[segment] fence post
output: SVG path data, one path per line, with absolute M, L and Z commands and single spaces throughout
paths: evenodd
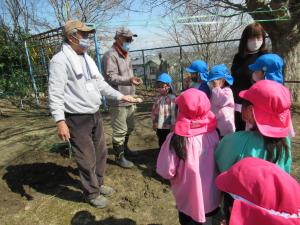
M 181 82 L 181 90 L 183 91 L 184 84 L 183 83 L 184 81 L 183 76 L 183 72 L 182 59 L 183 59 L 182 56 L 182 46 L 180 46 L 180 68 Z
M 27 46 L 27 42 L 25 40 L 25 49 L 28 65 L 29 69 L 29 73 L 31 80 L 33 88 L 35 93 L 35 97 L 37 106 L 40 106 L 38 95 L 38 91 L 36 85 L 36 84 L 33 73 L 32 68 L 31 62 L 30 60 L 29 51 Z
M 43 74 L 42 78 L 41 76 L 42 88 L 43 88 L 42 91 L 45 91 L 44 87 L 47 85 L 48 81 L 48 76 L 49 72 L 47 63 L 46 62 L 45 52 L 43 47 L 39 48 L 41 49 L 42 59 L 41 58 L 42 62 L 42 66 L 43 64 L 45 74 Z M 40 89 L 41 91 L 41 88 Z
M 46 61 L 46 59 L 44 49 L 43 47 L 40 48 L 42 56 L 41 61 L 42 59 L 42 64 L 46 73 L 49 74 L 48 67 Z
M 101 74 L 101 65 L 100 50 L 100 41 L 99 43 L 96 35 L 97 32 L 95 30 L 94 37 L 95 47 L 96 59 L 98 68 Z
M 146 88 L 147 89 L 148 89 L 147 82 L 148 84 L 147 80 L 146 71 L 145 59 L 144 50 L 142 50 L 142 57 L 143 61 L 144 75 L 144 81 Z

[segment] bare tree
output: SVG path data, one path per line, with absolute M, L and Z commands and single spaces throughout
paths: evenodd
M 151 3 L 151 7 L 163 6 L 167 9 L 167 13 L 171 12 L 185 4 L 190 3 L 196 8 L 195 12 L 199 12 L 204 10 L 212 14 L 215 7 L 221 7 L 225 12 L 231 10 L 235 11 L 234 15 L 241 15 L 248 14 L 255 20 L 260 21 L 271 39 L 273 52 L 277 53 L 284 57 L 286 62 L 285 71 L 285 80 L 293 80 L 300 81 L 300 4 L 299 0 L 239 0 L 241 1 L 233 0 L 221 0 L 207 1 L 185 0 L 149 0 Z M 300 100 L 299 89 L 297 90 L 296 85 L 291 85 L 294 100 L 296 101 Z
M 49 1 L 53 8 L 55 12 L 56 17 L 60 25 L 61 25 L 65 22 L 70 19 L 76 19 L 80 20 L 84 22 L 89 22 L 93 23 L 96 22 L 105 24 L 105 22 L 111 20 L 113 16 L 117 15 L 121 10 L 126 10 L 130 9 L 132 4 L 133 0 L 49 0 Z
M 223 54 L 225 49 L 230 50 L 235 43 L 231 42 L 220 42 L 218 41 L 230 39 L 235 35 L 231 35 L 241 28 L 241 23 L 235 24 L 229 23 L 233 20 L 239 19 L 240 18 L 222 18 L 221 22 L 217 15 L 221 13 L 221 9 L 217 7 L 214 10 L 214 15 L 209 14 L 207 11 L 203 10 L 199 13 L 199 8 L 190 3 L 186 3 L 172 11 L 172 13 L 168 15 L 171 16 L 171 25 L 167 26 L 165 24 L 162 28 L 169 36 L 173 41 L 179 45 L 188 44 L 197 44 L 190 47 L 185 47 L 184 49 L 185 61 L 191 62 L 196 59 L 201 59 L 207 62 L 211 65 L 223 62 L 225 55 L 228 59 L 228 56 Z M 230 59 L 225 62 L 229 63 Z M 199 14 L 201 16 L 194 16 Z M 233 54 L 232 51 L 230 57 Z
M 12 28 L 14 36 L 18 36 L 21 33 L 28 33 L 33 30 L 37 32 L 44 29 L 50 29 L 51 26 L 44 16 L 43 18 L 38 15 L 40 4 L 43 1 L 35 0 L 3 0 L 0 8 L 1 22 Z

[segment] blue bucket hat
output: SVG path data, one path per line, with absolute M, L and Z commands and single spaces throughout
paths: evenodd
M 220 64 L 212 67 L 209 73 L 208 77 L 208 81 L 212 81 L 214 80 L 223 78 L 229 85 L 232 85 L 233 83 L 233 78 L 228 69 L 226 65 L 222 64 Z
M 199 75 L 201 79 L 201 80 L 206 81 L 207 81 L 208 71 L 208 67 L 206 63 L 204 61 L 200 60 L 195 60 L 197 61 L 193 61 L 190 66 L 185 69 L 187 72 L 192 73 L 199 73 Z
M 162 73 L 158 78 L 157 81 L 159 82 L 168 83 L 166 84 L 171 84 L 172 83 L 172 79 L 170 75 L 166 73 Z
M 283 76 L 282 71 L 284 63 L 284 61 L 279 55 L 275 54 L 264 54 L 256 59 L 255 63 L 248 66 L 250 70 L 254 71 L 252 72 L 259 71 L 263 71 L 265 74 L 265 79 L 268 80 L 272 80 L 281 83 L 283 83 Z

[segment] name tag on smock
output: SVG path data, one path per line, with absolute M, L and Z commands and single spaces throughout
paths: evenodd
M 86 83 L 86 87 L 87 91 L 91 92 L 89 91 L 95 91 L 95 86 L 92 80 L 87 80 Z

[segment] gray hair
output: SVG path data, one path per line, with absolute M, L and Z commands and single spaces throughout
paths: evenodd
M 71 30 L 71 32 L 67 33 L 70 34 L 73 36 L 76 36 L 78 30 L 75 28 Z M 64 40 L 62 40 L 66 43 L 69 43 L 69 41 L 67 37 L 67 35 L 68 34 L 64 34 Z

